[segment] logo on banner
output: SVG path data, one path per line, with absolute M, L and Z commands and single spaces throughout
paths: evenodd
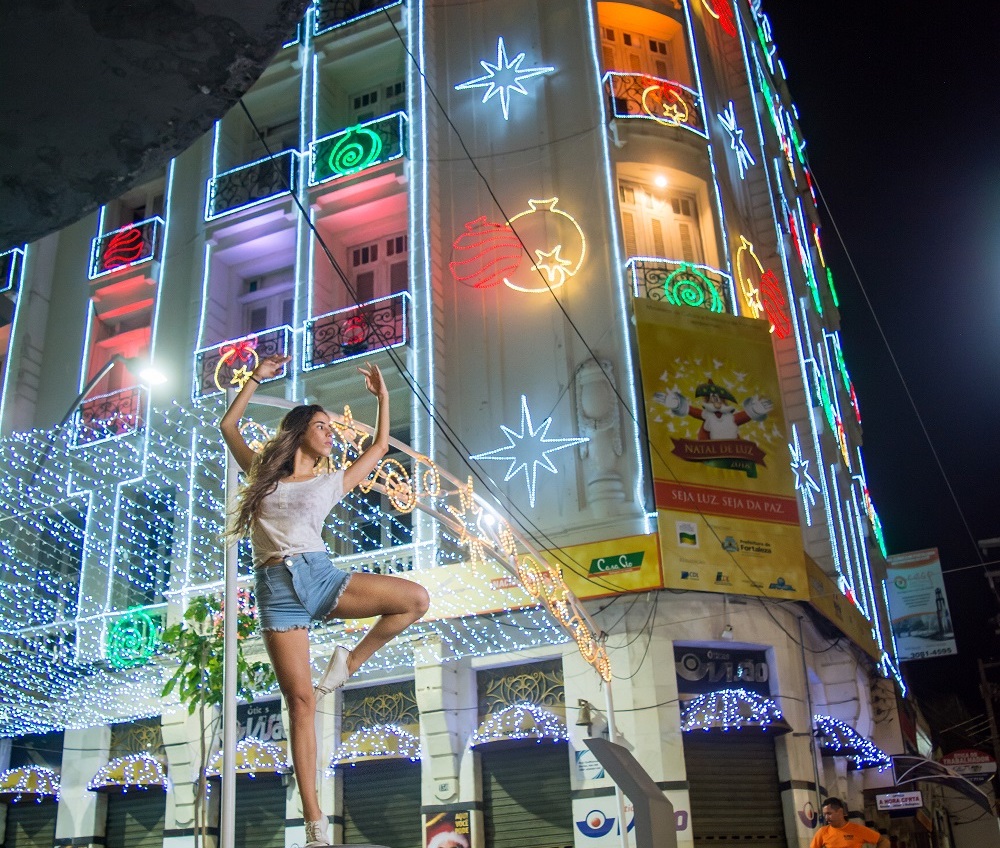
M 618 834 L 621 829 L 616 827 L 617 821 L 615 817 L 605 815 L 603 811 L 596 809 L 589 812 L 584 821 L 577 821 L 576 826 L 583 835 L 590 838 L 601 838 L 615 829 Z M 632 820 L 628 823 L 627 830 L 632 831 L 634 827 L 634 814 Z

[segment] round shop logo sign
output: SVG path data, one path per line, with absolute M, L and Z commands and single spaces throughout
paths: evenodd
M 896 576 L 893 581 L 896 588 L 900 590 L 905 590 L 907 587 L 907 581 L 905 577 L 901 576 Z
M 616 818 L 605 815 L 603 811 L 596 809 L 589 812 L 584 821 L 577 821 L 576 826 L 583 835 L 590 838 L 597 838 L 605 836 L 613 830 L 616 826 Z M 627 827 L 630 832 L 634 827 L 634 817 Z

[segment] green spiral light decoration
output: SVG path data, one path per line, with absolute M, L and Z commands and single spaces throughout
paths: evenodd
M 111 666 L 116 669 L 125 669 L 145 664 L 155 653 L 159 643 L 160 628 L 157 622 L 141 607 L 131 608 L 124 616 L 114 622 L 109 629 L 107 639 L 107 657 Z
M 346 131 L 328 153 L 327 163 L 332 173 L 343 176 L 365 169 L 378 161 L 382 152 L 383 144 L 379 134 L 365 127 L 357 126 Z
M 691 265 L 683 264 L 671 273 L 664 282 L 664 289 L 666 300 L 673 305 L 707 309 L 712 312 L 721 313 L 725 311 L 725 305 L 717 287 L 711 280 Z

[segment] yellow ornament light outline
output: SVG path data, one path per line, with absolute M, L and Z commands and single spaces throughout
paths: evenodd
M 652 91 L 663 92 L 663 85 L 651 85 L 643 90 L 641 100 L 641 104 L 644 111 L 650 118 L 664 126 L 678 127 L 686 124 L 690 116 L 690 111 L 687 103 L 673 88 L 667 89 L 675 100 L 675 104 L 669 104 L 661 100 L 662 117 L 655 114 L 647 102 L 647 96 Z
M 233 370 L 229 385 L 235 386 L 237 390 L 241 390 L 259 363 L 259 356 L 254 348 L 250 348 L 253 358 L 253 365 L 249 368 L 242 366 Z M 214 372 L 214 382 L 219 391 L 225 392 L 227 387 L 220 383 L 219 377 L 222 367 L 236 357 L 237 351 L 233 349 L 221 355 Z M 226 342 L 225 344 L 231 344 L 231 342 Z
M 743 271 L 743 256 L 748 253 L 759 270 L 759 276 L 763 276 L 764 268 L 754 251 L 754 246 L 742 233 L 739 238 L 741 243 L 735 258 L 735 267 L 743 296 L 751 312 L 753 318 L 759 318 L 764 310 L 760 297 L 759 287 L 755 285 L 753 279 Z M 775 330 L 772 325 L 771 331 Z
M 582 229 L 574 217 L 561 209 L 556 208 L 559 198 L 553 197 L 546 199 L 528 199 L 529 209 L 519 212 L 507 221 L 507 226 L 511 226 L 518 220 L 537 211 L 547 211 L 565 218 L 576 229 L 581 241 L 580 256 L 575 264 L 561 256 L 562 243 L 557 244 L 549 251 L 535 250 L 536 260 L 531 267 L 532 272 L 543 272 L 549 284 L 538 287 L 520 286 L 504 276 L 503 281 L 510 289 L 526 293 L 544 293 L 562 286 L 567 279 L 576 275 L 583 263 L 586 253 L 586 238 Z M 541 261 L 548 258 L 552 261 Z

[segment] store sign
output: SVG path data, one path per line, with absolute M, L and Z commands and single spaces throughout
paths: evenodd
M 918 809 L 923 805 L 922 794 L 919 790 L 911 792 L 905 792 L 876 795 L 877 809 L 881 811 L 894 811 L 901 810 Z
M 957 648 L 937 548 L 889 556 L 885 585 L 893 635 L 897 650 L 897 658 L 902 661 L 957 654 Z
M 256 701 L 248 703 L 238 704 L 237 709 L 238 741 L 252 737 L 259 739 L 263 742 L 284 743 L 286 738 L 282 720 L 280 699 L 264 701 Z
M 975 749 L 960 749 L 945 755 L 940 759 L 941 764 L 977 785 L 987 782 L 997 771 L 997 763 L 993 756 Z
M 726 688 L 742 688 L 763 696 L 770 696 L 769 677 L 769 668 L 765 651 L 675 646 L 675 665 L 679 693 L 684 694 L 703 694 Z

